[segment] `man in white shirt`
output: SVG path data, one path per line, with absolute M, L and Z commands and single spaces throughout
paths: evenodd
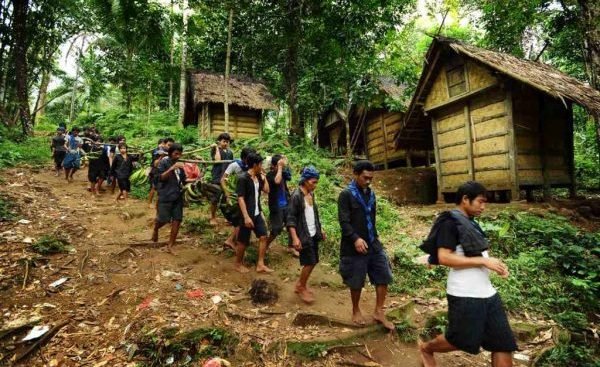
M 433 354 L 460 350 L 473 354 L 478 354 L 481 348 L 492 352 L 492 367 L 512 367 L 512 353 L 518 349 L 500 298 L 489 279 L 490 270 L 505 278 L 509 275 L 507 266 L 498 259 L 489 257 L 487 248 L 475 254 L 469 252 L 472 247 L 465 239 L 476 238 L 476 242 L 488 245 L 483 231 L 473 219 L 484 211 L 486 200 L 486 189 L 479 183 L 471 181 L 460 186 L 456 194 L 457 209 L 438 223 L 439 227 L 435 240 L 439 264 L 450 267 L 447 283 L 448 313 L 449 325 L 445 335 L 440 335 L 428 342 L 419 344 L 422 362 L 425 367 L 437 366 Z M 463 214 L 464 218 L 456 217 Z M 471 237 L 465 236 L 466 231 Z

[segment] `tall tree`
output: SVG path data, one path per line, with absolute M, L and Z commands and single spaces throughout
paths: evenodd
M 183 127 L 184 120 L 185 102 L 185 98 L 187 83 L 186 84 L 187 46 L 188 18 L 189 9 L 188 8 L 188 0 L 183 0 L 182 2 L 183 24 L 183 28 L 181 40 L 181 45 L 180 80 L 179 103 L 179 116 L 178 120 L 181 127 Z
M 14 12 L 13 30 L 14 36 L 14 58 L 16 85 L 16 94 L 18 106 L 19 119 L 21 123 L 23 135 L 28 135 L 32 132 L 29 105 L 27 85 L 28 79 L 27 56 L 27 37 L 26 30 L 27 24 L 28 0 L 13 0 Z
M 224 92 L 224 108 L 225 128 L 225 132 L 229 132 L 229 79 L 231 63 L 232 34 L 234 10 L 232 4 L 229 11 L 228 24 L 228 36 L 227 45 L 226 62 L 225 69 Z

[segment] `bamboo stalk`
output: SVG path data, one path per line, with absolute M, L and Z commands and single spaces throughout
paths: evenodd
M 228 164 L 234 162 L 234 160 L 230 160 L 212 161 L 199 160 L 189 159 L 179 159 L 178 161 L 186 163 L 190 163 L 209 164 Z

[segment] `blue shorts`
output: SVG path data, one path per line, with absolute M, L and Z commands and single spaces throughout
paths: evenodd
M 66 169 L 79 169 L 81 164 L 81 161 L 79 153 L 76 153 L 68 152 L 65 157 L 63 163 L 63 167 Z
M 389 260 L 385 251 L 381 251 L 372 253 L 370 251 L 367 255 L 344 256 L 340 259 L 339 270 L 343 280 L 344 284 L 353 290 L 363 289 L 367 274 L 372 285 L 389 285 L 392 281 L 392 273 Z

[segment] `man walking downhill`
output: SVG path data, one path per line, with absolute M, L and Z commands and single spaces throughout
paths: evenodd
M 215 191 L 210 196 L 210 213 L 211 215 L 210 224 L 215 226 L 217 223 L 216 215 L 217 207 L 221 199 L 222 194 L 220 182 L 227 167 L 227 164 L 214 164 L 211 173 L 212 178 L 211 181 L 211 185 Z M 231 136 L 227 133 L 221 133 L 217 139 L 217 144 L 213 144 L 213 148 L 211 151 L 211 156 L 214 161 L 233 160 L 233 152 L 228 148 L 231 141 Z
M 65 133 L 65 129 L 60 126 L 57 130 L 56 135 L 52 139 L 51 149 L 52 151 L 52 156 L 54 160 L 55 166 L 56 176 L 58 177 L 63 167 L 63 161 L 65 157 L 67 152 L 66 143 Z
M 266 175 L 270 189 L 268 198 L 269 210 L 269 219 L 271 232 L 267 240 L 267 247 L 282 233 L 286 225 L 288 212 L 288 204 L 290 196 L 287 182 L 291 180 L 291 172 L 287 166 L 288 162 L 286 157 L 279 154 L 272 156 L 271 163 L 271 169 Z M 292 245 L 290 236 L 288 234 L 288 250 L 296 257 L 300 256 L 298 252 Z
M 509 275 L 507 266 L 498 259 L 489 257 L 488 250 L 489 245 L 482 229 L 473 219 L 484 211 L 486 200 L 486 189 L 479 183 L 471 181 L 459 186 L 456 195 L 457 209 L 440 214 L 422 248 L 430 254 L 430 263 L 443 265 L 451 268 L 448 275 L 447 284 L 448 316 L 449 325 L 445 335 L 440 335 L 428 342 L 419 344 L 422 361 L 425 367 L 437 366 L 434 354 L 460 350 L 473 354 L 478 354 L 481 348 L 492 352 L 492 367 L 512 367 L 512 353 L 518 349 L 500 298 L 490 281 L 489 274 L 490 270 L 505 278 Z
M 172 249 L 175 243 L 180 225 L 183 219 L 183 208 L 184 204 L 182 192 L 182 188 L 186 181 L 185 173 L 183 169 L 184 163 L 178 161 L 183 152 L 183 147 L 179 144 L 172 144 L 168 150 L 168 157 L 163 159 L 158 163 L 157 178 L 157 190 L 158 194 L 157 215 L 151 241 L 158 242 L 158 230 L 168 223 L 171 223 L 171 230 L 167 248 L 167 252 L 174 254 Z
M 83 140 L 79 136 L 79 129 L 74 126 L 67 141 L 67 152 L 65 158 L 63 162 L 63 166 L 65 171 L 65 178 L 68 182 L 72 182 L 74 173 L 80 168 L 81 164 L 81 148 L 83 144 Z
M 362 290 L 367 275 L 376 289 L 376 304 L 373 316 L 374 320 L 390 330 L 394 330 L 394 325 L 386 318 L 383 308 L 387 292 L 388 285 L 392 280 L 392 273 L 388 257 L 378 237 L 376 226 L 376 203 L 374 191 L 369 187 L 373 179 L 374 167 L 370 161 L 358 161 L 354 166 L 353 170 L 354 178 L 348 187 L 340 193 L 338 201 L 338 217 L 342 232 L 339 270 L 344 282 L 350 289 L 352 304 L 352 321 L 363 326 L 366 322 L 362 314 L 359 304 Z
M 319 261 L 319 242 L 326 239 L 325 233 L 322 229 L 317 206 L 314 195 L 318 182 L 320 176 L 318 171 L 310 165 L 302 170 L 298 188 L 293 193 L 290 200 L 289 211 L 287 222 L 289 232 L 292 239 L 293 246 L 299 251 L 299 258 L 302 268 L 298 282 L 296 284 L 295 291 L 303 302 L 310 304 L 315 300 L 313 291 L 307 287 L 308 280 L 314 268 Z
M 243 261 L 246 248 L 250 243 L 251 232 L 254 232 L 259 241 L 259 247 L 258 258 L 256 269 L 256 273 L 270 273 L 274 271 L 265 265 L 265 259 L 267 247 L 266 243 L 267 239 L 267 228 L 262 213 L 260 200 L 262 192 L 269 194 L 269 186 L 262 168 L 262 163 L 263 159 L 258 153 L 250 153 L 247 159 L 249 170 L 239 175 L 237 185 L 238 204 L 243 218 L 243 223 L 239 231 L 237 241 L 235 269 L 243 274 L 250 270 L 243 265 Z
M 223 198 L 220 204 L 221 211 L 226 220 L 234 227 L 229 237 L 225 240 L 224 245 L 236 251 L 236 241 L 242 220 L 239 208 L 236 191 L 239 174 L 246 172 L 249 168 L 247 164 L 248 155 L 255 152 L 255 149 L 249 146 L 245 146 L 241 151 L 239 160 L 236 160 L 228 165 L 221 179 L 221 188 L 223 192 Z

